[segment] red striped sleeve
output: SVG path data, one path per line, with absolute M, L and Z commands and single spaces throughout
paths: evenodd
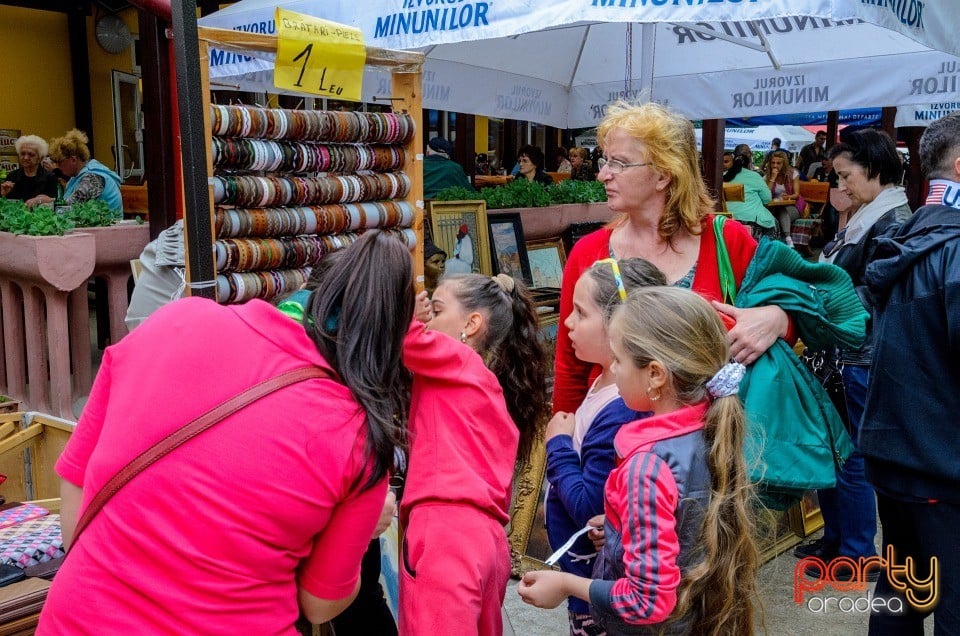
M 676 605 L 676 595 L 680 580 L 680 569 L 678 565 L 679 541 L 676 531 L 676 512 L 679 497 L 677 485 L 669 466 L 654 453 L 638 453 L 619 469 L 615 495 L 617 508 L 623 512 L 621 529 L 626 577 L 615 581 L 610 594 L 610 607 L 626 622 L 633 624 L 659 623 L 667 619 Z

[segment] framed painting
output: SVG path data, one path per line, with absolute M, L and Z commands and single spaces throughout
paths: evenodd
M 485 201 L 427 201 L 430 220 L 430 234 L 435 245 L 446 252 L 445 273 L 482 273 L 488 275 L 493 275 L 490 259 L 490 246 Z
M 824 523 L 816 491 L 806 491 L 799 505 L 800 518 L 798 526 L 795 530 L 803 537 L 806 537 L 823 527 Z
M 528 242 L 526 246 L 531 275 L 531 287 L 535 289 L 540 288 L 560 288 L 566 256 L 562 239 L 554 238 Z
M 559 315 L 555 313 L 541 315 L 538 318 L 538 339 L 543 347 L 545 352 L 546 362 L 545 369 L 547 380 L 547 388 L 549 393 L 552 394 L 554 373 L 555 353 L 559 322 Z
M 530 268 L 523 236 L 521 217 L 519 213 L 505 213 L 489 218 L 489 228 L 491 259 L 493 266 L 493 274 L 504 273 L 522 281 L 529 285 L 531 280 Z
M 544 561 L 552 553 L 546 533 L 545 510 L 545 499 L 547 490 L 545 446 L 542 437 L 535 442 L 529 461 L 517 465 L 515 473 L 509 537 L 511 548 L 511 574 L 518 578 L 527 571 L 544 567 Z M 547 361 L 548 392 L 552 392 L 554 355 L 559 319 L 557 313 L 540 317 L 538 336 L 545 349 Z M 546 429 L 545 420 L 541 428 Z
M 542 436 L 534 443 L 529 460 L 518 464 L 515 470 L 510 523 L 508 530 L 508 537 L 511 550 L 511 575 L 519 579 L 525 572 L 546 567 L 544 562 L 552 552 L 547 537 L 545 521 L 545 499 L 547 487 L 545 446 Z

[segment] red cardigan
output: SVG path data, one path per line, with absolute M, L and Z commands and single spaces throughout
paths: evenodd
M 581 274 L 595 262 L 610 256 L 609 243 L 612 229 L 603 228 L 584 237 L 576 243 L 567 261 L 563 275 L 560 305 L 560 319 L 556 344 L 556 353 L 553 402 L 554 411 L 574 412 L 580 405 L 587 392 L 590 380 L 600 372 L 590 363 L 584 362 L 575 357 L 564 321 L 572 312 L 574 287 Z M 709 300 L 722 300 L 719 279 L 713 223 L 714 216 L 710 215 L 703 222 L 699 252 L 692 290 Z M 758 245 L 744 225 L 736 222 L 726 222 L 724 226 L 724 238 L 730 257 L 738 289 Z

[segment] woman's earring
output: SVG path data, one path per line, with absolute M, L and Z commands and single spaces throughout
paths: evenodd
M 467 338 L 466 333 L 462 331 L 461 332 L 459 338 L 461 343 L 462 343 L 466 344 Z
M 648 387 L 646 391 L 649 399 L 654 402 L 659 400 L 662 396 L 661 390 L 658 388 L 656 388 L 656 396 L 652 395 L 651 391 L 654 390 L 654 387 Z

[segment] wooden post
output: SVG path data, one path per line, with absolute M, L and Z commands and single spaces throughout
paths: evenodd
M 413 228 L 419 239 L 413 251 L 415 288 L 422 291 L 424 282 L 423 215 L 424 206 L 423 199 L 423 127 L 418 125 L 414 136 L 405 146 L 405 170 L 411 181 L 411 189 L 405 200 L 413 206 L 414 210 Z M 414 122 L 423 121 L 420 93 L 422 82 L 422 72 L 418 70 L 414 72 L 392 72 L 392 86 L 393 108 L 395 112 L 410 114 Z
M 896 107 L 883 107 L 881 117 L 881 129 L 885 132 L 889 134 L 891 138 L 895 141 L 897 137 L 896 126 L 895 128 Z
M 721 158 L 724 147 L 725 119 L 709 119 L 703 121 L 701 152 L 702 161 L 704 173 L 703 177 L 711 194 L 716 200 L 716 210 L 722 209 L 721 195 L 722 191 L 722 177 L 723 171 Z
M 827 150 L 838 142 L 839 118 L 839 111 L 834 110 L 827 113 L 827 139 L 825 147 Z
M 75 124 L 77 128 L 87 133 L 89 140 L 87 144 L 92 156 L 95 156 L 91 88 L 90 65 L 89 61 L 86 14 L 86 10 L 83 4 L 78 3 L 67 12 L 69 43 L 70 41 L 70 61 Z
M 213 175 L 209 117 L 205 109 L 209 93 L 208 46 L 205 42 L 198 42 L 196 0 L 184 0 L 172 4 L 179 112 L 185 205 L 184 224 L 187 279 L 190 283 L 214 281 L 216 274 L 211 246 L 213 241 L 212 191 L 208 185 L 208 175 Z M 213 285 L 195 289 L 188 288 L 190 295 L 216 299 L 216 289 Z M 203 55 L 199 54 L 202 45 Z
M 144 50 L 143 73 L 143 107 L 146 133 L 144 137 L 145 165 L 150 231 L 150 239 L 155 239 L 161 231 L 173 225 L 177 219 L 176 188 L 178 181 L 175 176 L 174 165 L 174 120 L 169 105 L 174 97 L 171 90 L 169 48 L 165 35 L 165 22 L 140 9 L 139 14 L 140 40 Z
M 458 113 L 456 117 L 455 140 L 455 157 L 464 169 L 467 175 L 472 181 L 476 171 L 476 155 L 475 151 L 476 143 L 476 137 L 475 116 L 471 114 Z

